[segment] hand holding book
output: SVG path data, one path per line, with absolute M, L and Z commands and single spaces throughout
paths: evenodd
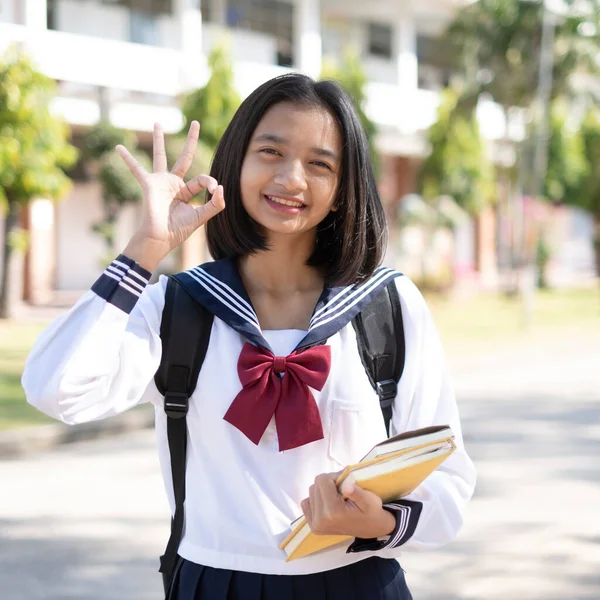
M 386 503 L 402 498 L 413 492 L 426 478 L 450 456 L 455 449 L 453 434 L 449 426 L 433 426 L 397 435 L 378 444 L 356 464 L 346 467 L 341 473 L 325 474 L 319 476 L 309 491 L 309 498 L 304 500 L 301 505 L 304 515 L 291 523 L 289 535 L 279 546 L 287 555 L 287 561 L 302 557 L 347 541 L 353 538 L 375 538 L 389 534 L 394 526 L 389 517 L 381 515 L 387 512 L 382 506 Z
M 301 506 L 306 520 L 312 532 L 318 535 L 344 535 L 363 538 L 373 538 L 390 534 L 395 526 L 395 518 L 391 513 L 383 509 L 382 499 L 374 493 L 364 489 L 355 483 L 349 485 L 342 490 L 338 490 L 336 483 L 340 473 L 328 473 L 317 476 L 313 485 L 309 489 L 309 497 L 302 501 Z

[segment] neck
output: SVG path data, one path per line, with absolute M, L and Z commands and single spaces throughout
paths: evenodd
M 293 236 L 285 235 L 283 236 L 269 236 L 269 250 L 255 253 L 241 258 L 238 263 L 240 274 L 246 288 L 249 292 L 267 293 L 276 296 L 317 289 L 323 289 L 324 277 L 319 269 L 306 264 L 314 249 L 314 236 L 302 236 L 294 239 Z

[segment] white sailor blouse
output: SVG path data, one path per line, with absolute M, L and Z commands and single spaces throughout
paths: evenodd
M 191 561 L 213 567 L 269 574 L 307 574 L 341 567 L 373 555 L 396 559 L 406 550 L 434 549 L 453 540 L 461 526 L 465 507 L 475 488 L 475 469 L 464 448 L 458 412 L 436 329 L 423 297 L 408 278 L 391 269 L 381 268 L 367 282 L 352 286 L 324 289 L 307 330 L 262 330 L 233 260 L 223 260 L 205 264 L 176 276 L 192 296 L 215 315 L 209 346 L 188 411 L 185 526 L 178 554 Z M 172 512 L 174 505 L 163 399 L 153 381 L 161 356 L 160 328 L 167 278 L 148 286 L 150 274 L 126 256 L 120 255 L 72 309 L 49 326 L 38 339 L 26 363 L 22 381 L 28 402 L 47 414 L 71 425 L 106 418 L 148 401 L 154 405 L 158 449 L 163 480 Z M 279 544 L 288 535 L 290 522 L 302 514 L 300 504 L 318 474 L 338 471 L 362 457 L 387 436 L 377 396 L 361 363 L 352 318 L 392 279 L 399 291 L 405 333 L 406 361 L 393 406 L 392 434 L 438 424 L 449 424 L 456 437 L 457 450 L 409 496 L 384 506 L 396 515 L 396 527 L 390 536 L 369 540 L 356 539 L 353 543 L 287 563 Z M 280 385 L 296 386 L 289 395 L 304 399 L 304 420 L 293 422 L 285 406 L 288 391 L 273 387 L 272 373 L 284 373 Z M 246 428 L 248 400 L 260 414 L 254 426 Z M 310 359 L 302 359 L 304 351 L 322 348 Z M 262 394 L 250 389 L 262 386 Z M 252 398 L 239 402 L 249 392 Z

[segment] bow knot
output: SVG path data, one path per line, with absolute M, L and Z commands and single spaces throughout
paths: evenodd
M 273 368 L 276 373 L 285 373 L 286 369 L 286 357 L 275 356 L 273 359 Z
M 323 431 L 318 406 L 308 386 L 321 391 L 327 380 L 331 364 L 331 348 L 327 346 L 317 346 L 303 350 L 295 351 L 286 357 L 275 356 L 268 350 L 246 343 L 242 349 L 238 362 L 238 374 L 243 387 L 230 406 L 224 418 L 248 437 L 253 443 L 258 444 L 272 417 L 274 416 L 277 430 L 280 451 L 292 449 L 323 438 Z M 286 376 L 280 377 L 281 372 Z

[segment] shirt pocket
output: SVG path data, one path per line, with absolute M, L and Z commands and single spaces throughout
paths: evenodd
M 377 396 L 360 401 L 353 400 L 349 401 L 337 398 L 332 401 L 330 407 L 330 432 L 328 450 L 329 458 L 338 464 L 341 468 L 357 462 L 370 451 L 374 445 L 386 439 L 386 434 L 384 422 Z

